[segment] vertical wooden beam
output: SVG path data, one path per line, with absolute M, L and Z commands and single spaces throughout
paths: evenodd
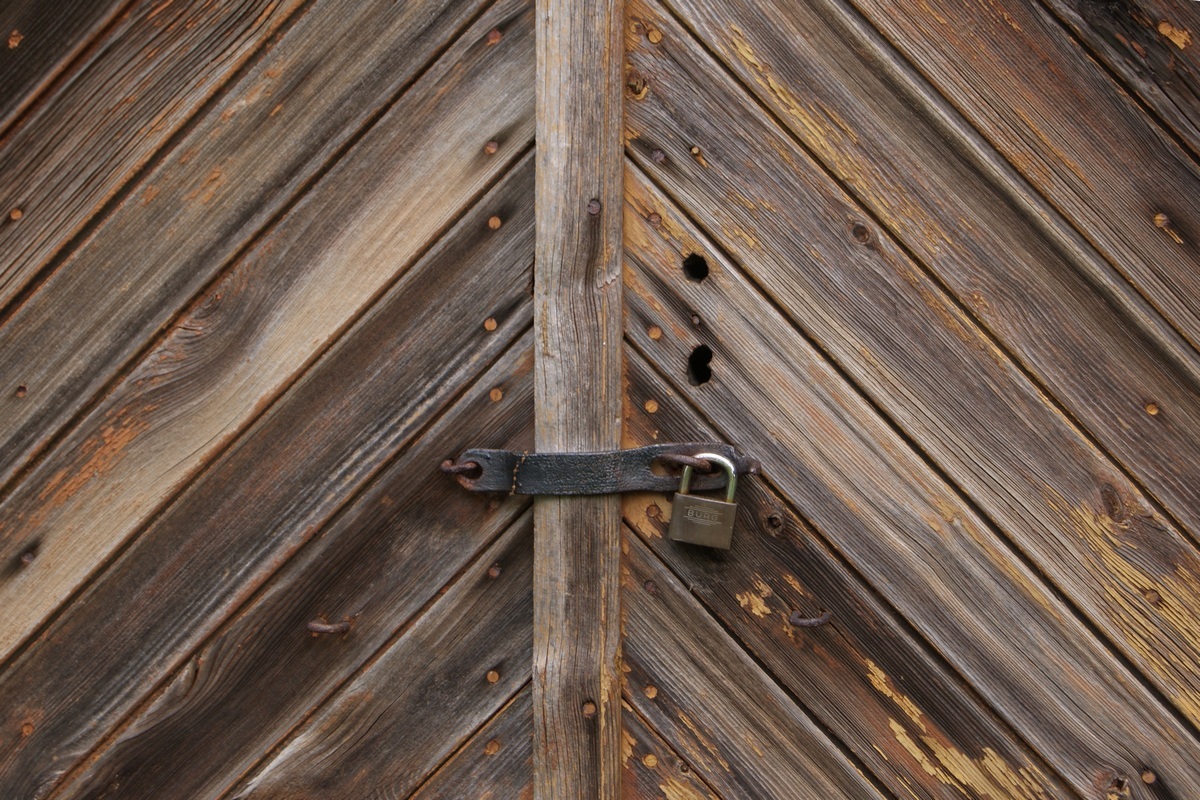
M 622 0 L 537 0 L 537 136 L 535 309 L 536 371 L 536 446 L 539 451 L 615 450 L 620 444 L 621 381 L 622 127 Z M 534 639 L 535 797 L 542 800 L 617 799 L 620 792 L 620 628 L 619 599 L 620 511 L 616 496 L 574 498 L 543 497 L 535 501 Z

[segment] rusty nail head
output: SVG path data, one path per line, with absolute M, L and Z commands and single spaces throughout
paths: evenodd
M 503 33 L 498 29 L 494 28 L 488 32 L 486 39 L 487 45 L 495 45 L 502 39 Z

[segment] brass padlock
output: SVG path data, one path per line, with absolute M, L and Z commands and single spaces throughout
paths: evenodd
M 727 472 L 726 501 L 688 495 L 693 469 L 690 465 L 683 469 L 680 487 L 674 496 L 668 534 L 671 540 L 720 549 L 730 549 L 736 505 L 733 501 L 737 478 L 736 467 L 730 460 L 720 455 L 711 453 L 702 453 L 694 456 L 720 465 Z

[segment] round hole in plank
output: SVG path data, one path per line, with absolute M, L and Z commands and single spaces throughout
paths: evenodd
M 712 373 L 710 365 L 713 357 L 712 350 L 707 346 L 702 344 L 694 348 L 688 359 L 688 366 L 687 371 L 689 383 L 694 386 L 702 385 L 711 379 Z
M 693 253 L 686 256 L 682 263 L 682 267 L 687 277 L 691 280 L 698 282 L 702 281 L 709 275 L 709 267 L 706 259 L 701 255 Z

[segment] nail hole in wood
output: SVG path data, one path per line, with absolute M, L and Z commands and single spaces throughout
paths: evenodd
M 702 281 L 709 275 L 709 268 L 706 259 L 701 255 L 693 253 L 686 256 L 682 263 L 682 267 L 687 277 L 691 280 L 698 282 Z
M 688 367 L 687 371 L 689 383 L 694 386 L 698 386 L 710 381 L 712 374 L 710 365 L 713 357 L 712 349 L 705 345 L 698 345 L 692 352 L 688 359 Z

